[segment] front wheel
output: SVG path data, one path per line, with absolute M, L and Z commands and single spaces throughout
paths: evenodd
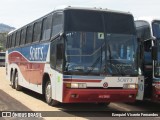
M 58 105 L 59 102 L 52 99 L 52 88 L 51 83 L 49 80 L 46 84 L 45 89 L 45 99 L 48 105 L 54 106 Z

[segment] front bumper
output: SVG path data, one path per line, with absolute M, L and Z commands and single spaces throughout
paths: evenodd
M 131 90 L 129 89 L 107 89 L 109 90 L 105 89 L 106 90 L 102 89 L 65 89 L 63 93 L 63 102 L 66 103 L 94 103 L 111 102 L 134 102 L 136 98 L 137 92 L 137 90 L 135 89 Z

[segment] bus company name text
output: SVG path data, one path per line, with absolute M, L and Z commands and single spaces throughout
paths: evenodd
M 44 55 L 43 51 L 43 47 L 32 47 L 31 45 L 30 50 L 30 60 L 43 60 L 44 56 L 43 53 Z

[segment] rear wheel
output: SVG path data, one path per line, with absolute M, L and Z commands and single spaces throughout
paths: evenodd
M 49 80 L 46 84 L 45 89 L 45 99 L 48 105 L 54 106 L 58 105 L 59 102 L 52 99 L 52 88 L 51 83 Z
M 23 88 L 19 85 L 18 73 L 17 71 L 14 78 L 15 84 L 15 88 L 18 92 L 19 91 Z
M 11 85 L 12 88 L 15 89 L 15 84 L 14 77 L 14 73 L 12 71 L 10 79 Z

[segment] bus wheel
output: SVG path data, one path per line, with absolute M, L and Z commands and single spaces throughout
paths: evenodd
M 18 75 L 18 72 L 16 72 L 14 80 L 15 82 L 15 88 L 18 92 L 19 91 L 23 88 L 19 85 Z
M 14 78 L 14 74 L 12 73 L 10 80 L 11 78 L 10 82 L 11 80 L 11 86 L 14 90 L 15 88 L 15 83 Z
M 58 101 L 56 101 L 52 99 L 52 90 L 51 83 L 52 82 L 48 81 L 45 86 L 45 99 L 48 105 L 54 106 L 58 105 Z

